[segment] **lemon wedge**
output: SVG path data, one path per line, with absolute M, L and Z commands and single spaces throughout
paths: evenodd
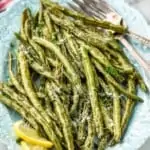
M 22 141 L 21 144 L 21 150 L 48 150 L 46 148 L 39 146 L 29 144 L 24 141 Z
M 51 142 L 44 138 L 43 138 L 39 135 L 37 131 L 30 127 L 21 120 L 21 121 L 16 122 L 13 127 L 15 132 L 16 136 L 26 142 L 32 145 L 38 145 L 46 148 L 50 148 L 54 145 Z

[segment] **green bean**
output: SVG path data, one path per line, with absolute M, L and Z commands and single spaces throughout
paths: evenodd
M 113 67 L 107 58 L 101 51 L 94 47 L 86 45 L 86 47 L 89 51 L 90 54 L 102 64 L 106 67 L 106 71 L 111 75 L 117 79 L 117 80 L 122 81 L 125 79 L 118 73 L 118 69 L 117 71 L 116 68 Z
M 24 33 L 26 37 L 26 41 L 27 40 L 32 37 L 32 35 L 34 24 L 33 18 L 31 12 L 32 11 L 28 8 L 26 11 L 26 19 L 24 21 Z
M 33 18 L 34 28 L 35 29 L 38 24 L 39 11 L 37 11 L 34 16 Z
M 107 51 L 103 51 L 103 55 L 105 55 L 105 57 L 109 60 L 113 67 L 114 66 L 117 70 L 118 72 L 124 74 L 124 73 L 127 74 L 132 74 L 134 71 L 133 65 L 132 67 L 131 65 L 127 60 L 127 58 L 124 58 L 124 56 L 123 52 L 121 53 L 118 52 L 111 49 L 107 49 Z
M 24 32 L 25 32 L 26 39 L 28 40 L 32 37 L 31 32 L 31 22 L 28 18 L 25 22 Z
M 88 87 L 89 95 L 91 103 L 92 110 L 94 122 L 95 124 L 96 131 L 98 135 L 98 136 L 102 136 L 103 134 L 103 121 L 102 114 L 99 104 L 98 99 L 98 95 L 96 86 L 95 79 L 93 71 L 94 69 L 90 61 L 87 50 L 86 49 L 83 44 L 81 48 L 82 60 L 83 64 L 86 78 L 87 85 Z
M 139 73 L 135 70 L 136 77 L 141 89 L 145 92 L 148 92 L 148 88 L 141 76 L 140 73 Z
M 111 41 L 107 41 L 102 38 L 98 37 L 100 38 L 98 38 L 90 34 L 86 33 L 78 28 L 76 27 L 75 26 L 70 20 L 65 18 L 66 19 L 61 19 L 52 14 L 50 14 L 51 19 L 58 25 L 62 27 L 67 30 L 68 30 L 78 38 L 88 43 L 101 49 L 105 51 L 111 51 L 111 49 L 107 46 L 107 42 L 108 43 Z
M 69 43 L 68 45 L 68 41 L 65 41 L 65 46 L 67 50 L 68 54 L 68 56 L 70 56 L 73 61 L 75 65 L 78 65 L 77 61 L 73 52 L 71 49 Z
M 48 35 L 49 30 L 48 32 L 48 28 L 45 24 L 45 26 L 43 26 L 42 31 L 42 36 L 40 36 L 47 40 L 51 40 L 51 37 L 49 33 Z
M 116 58 L 117 58 L 119 62 L 123 65 L 124 70 L 127 72 L 133 72 L 133 67 L 130 66 L 121 55 L 119 52 L 111 51 L 113 50 L 109 48 L 106 44 L 107 43 L 104 43 L 105 40 L 101 38 L 99 38 L 99 39 L 92 35 L 88 34 L 81 30 L 75 27 L 75 26 L 69 19 L 65 20 L 67 19 L 61 19 L 56 17 L 55 15 L 51 14 L 51 18 L 57 25 L 61 26 L 67 30 L 68 30 L 74 35 L 78 38 L 89 44 L 99 48 L 104 51 L 107 51 Z M 110 43 L 109 41 L 108 43 Z
M 41 91 L 38 91 L 37 94 L 38 98 L 43 99 L 46 97 L 44 92 L 43 94 Z
M 110 94 L 110 90 L 109 87 L 101 77 L 99 75 L 98 80 L 100 85 L 106 94 Z
M 40 38 L 36 37 L 32 38 L 34 39 L 34 41 L 47 48 L 56 54 L 57 56 L 63 64 L 65 67 L 67 71 L 70 75 L 72 80 L 72 82 L 76 87 L 79 92 L 79 89 L 81 89 L 81 83 L 80 78 L 77 73 L 76 73 L 74 69 L 68 61 L 66 57 L 62 54 L 59 48 L 60 47 L 58 47 L 52 43 Z
M 59 118 L 62 123 L 64 136 L 65 137 L 68 149 L 68 150 L 72 150 L 74 149 L 73 138 L 73 137 L 70 124 L 71 124 L 69 117 L 69 115 L 64 107 L 60 102 L 56 101 L 54 101 L 54 105 L 55 105 L 56 112 Z
M 51 66 L 52 65 L 54 67 L 56 67 L 60 65 L 60 62 L 59 61 L 49 57 L 47 59 Z
M 100 34 L 104 36 L 104 35 L 109 35 L 110 36 L 110 34 L 108 34 L 108 33 L 110 33 L 110 32 L 104 32 L 103 29 L 98 28 L 91 25 L 85 25 L 84 22 L 82 20 L 76 20 L 74 22 L 77 27 L 80 27 L 81 29 L 84 30 L 85 32 L 94 32 L 94 33 L 97 33 Z M 106 34 L 107 33 L 107 34 Z
M 93 18 L 83 14 L 76 11 L 71 10 L 61 6 L 51 1 L 43 0 L 42 0 L 43 4 L 47 5 L 51 7 L 53 8 L 51 9 L 57 9 L 63 12 L 67 15 L 68 15 L 77 19 L 79 19 L 83 20 L 86 24 L 101 27 L 106 29 L 110 29 L 115 31 L 119 33 L 123 33 L 126 32 L 127 29 L 119 25 L 115 25 L 111 23 L 106 21 Z
M 12 56 L 10 52 L 9 55 L 9 65 L 8 63 L 9 71 L 10 79 L 15 87 L 20 93 L 25 94 L 24 90 L 22 86 L 18 81 L 14 75 L 12 71 Z
M 74 145 L 73 141 L 72 128 L 71 121 L 69 117 L 69 114 L 62 103 L 61 102 L 58 96 L 54 90 L 56 89 L 52 90 L 48 89 L 48 94 L 53 101 L 55 108 L 56 114 L 57 114 L 59 118 L 63 128 L 63 132 L 67 145 L 68 150 L 74 150 Z
M 45 86 L 46 87 L 41 87 L 42 85 L 40 86 L 39 91 L 40 89 L 41 88 L 42 88 L 42 90 L 44 94 L 45 98 L 44 96 L 45 106 L 45 110 L 46 112 L 53 121 L 52 123 L 55 128 L 55 130 L 56 134 L 60 137 L 58 138 L 61 138 L 62 140 L 63 136 L 58 126 L 59 125 L 60 127 L 60 124 L 56 115 L 53 111 L 53 109 L 50 103 L 51 103 L 49 97 L 48 98 L 47 93 L 45 89 L 46 88 L 47 88 L 46 85 L 48 84 L 45 84 L 49 81 L 47 81 L 43 83 L 45 85 L 42 86 Z
M 41 75 L 49 79 L 53 79 L 54 81 L 54 77 L 51 72 L 49 68 L 40 64 L 37 62 L 32 58 L 31 57 L 30 55 L 26 53 L 25 55 L 26 55 L 28 59 L 29 67 L 30 65 L 32 69 Z
M 49 136 L 50 140 L 54 141 L 56 147 L 59 146 L 57 147 L 61 148 L 58 140 L 53 130 L 53 128 L 52 123 L 47 122 L 45 117 L 47 117 L 42 114 L 44 113 L 40 113 L 33 107 L 32 106 L 28 101 L 26 97 L 24 96 L 17 95 L 14 91 L 5 85 L 4 85 L 3 90 L 1 86 L 1 88 L 3 91 L 4 92 L 9 96 L 10 96 L 11 99 L 13 99 L 12 102 L 13 100 L 17 101 L 17 102 L 20 106 L 25 108 L 27 112 L 28 112 L 32 115 L 33 115 L 34 118 L 37 119 L 37 123 L 38 121 L 41 125 L 42 124 L 43 127 L 48 136 Z
M 110 114 L 109 114 L 107 109 L 102 102 L 100 102 L 101 104 L 100 103 L 102 112 L 105 125 L 108 130 L 112 133 L 113 133 L 113 129 L 114 125 L 112 118 L 110 116 Z
M 109 85 L 109 86 L 113 94 L 113 114 L 114 128 L 114 140 L 117 142 L 119 142 L 121 137 L 121 113 L 120 102 L 120 98 L 118 93 L 114 87 L 110 84 Z
M 86 122 L 85 121 L 81 121 L 79 125 L 78 130 L 77 137 L 78 135 L 77 140 L 79 146 L 80 144 L 80 146 L 84 144 L 86 137 Z
M 124 87 L 122 87 L 109 75 L 97 61 L 97 60 L 92 59 L 92 60 L 96 67 L 105 77 L 108 81 L 109 82 L 118 90 L 124 94 L 128 97 L 134 99 L 132 100 L 143 102 L 142 98 L 139 97 L 134 94 L 130 93 L 124 89 L 122 88 Z
M 127 99 L 127 101 L 125 107 L 125 111 L 122 118 L 121 124 L 122 130 L 122 134 L 124 134 L 126 128 L 132 113 L 134 107 L 136 103 L 131 99 Z M 130 77 L 128 80 L 128 91 L 132 93 L 135 93 L 136 89 L 135 88 L 135 78 L 134 77 Z
M 89 116 L 89 107 L 90 109 L 89 104 L 88 102 L 85 102 L 83 105 L 82 115 L 81 113 L 79 113 L 80 115 L 79 122 L 80 122 L 78 126 L 77 137 L 78 142 L 79 140 L 79 145 L 83 145 L 85 141 L 87 135 L 86 134 L 86 130 L 87 120 Z M 82 108 L 81 106 L 80 108 Z
M 39 132 L 40 132 L 41 128 L 40 128 L 38 123 L 37 122 L 31 115 L 24 112 L 25 114 L 23 117 L 23 111 L 21 115 L 21 112 L 20 114 L 25 120 L 26 121 L 31 125 L 29 126 L 31 126 L 36 130 Z M 18 111 L 20 110 L 17 111 L 20 112 L 24 110 L 22 110 Z M 22 109 L 21 107 L 20 109 Z M 43 132 L 43 131 L 42 130 L 42 132 Z M 44 134 L 45 134 L 45 133 L 44 132 Z
M 67 55 L 66 56 L 68 60 L 71 64 L 77 74 L 82 78 L 84 77 L 83 70 L 82 61 L 81 60 L 79 61 L 80 60 L 77 61 L 75 57 L 72 52 L 71 52 L 68 44 L 66 43 L 63 45 L 65 46 Z
M 40 8 L 38 18 L 38 24 L 42 24 L 41 23 L 43 19 L 43 4 L 41 0 L 40 1 Z
M 108 138 L 108 133 L 106 132 L 104 136 L 100 139 L 100 141 L 98 145 L 98 150 L 105 150 L 107 146 Z
M 32 46 L 38 55 L 41 62 L 41 63 L 45 63 L 45 59 L 44 50 L 36 43 L 32 40 L 29 40 L 30 45 Z
M 148 92 L 148 88 L 143 79 L 141 78 L 142 79 L 138 79 L 138 80 L 140 87 L 144 92 Z
M 110 35 L 112 36 L 109 36 L 105 34 L 103 34 L 105 33 L 101 31 L 100 33 L 100 30 L 96 29 L 95 30 L 97 31 L 93 31 L 93 28 L 91 31 L 91 25 L 90 27 L 86 25 L 84 25 L 82 21 L 76 20 L 78 21 L 74 21 L 74 24 L 78 26 L 77 27 L 81 29 L 82 30 L 83 30 L 87 33 L 94 36 L 95 37 L 99 39 L 100 37 L 102 39 L 103 37 L 103 39 L 107 44 L 108 46 L 113 48 L 114 50 L 121 51 L 121 48 L 117 41 L 116 41 L 114 36 Z
M 96 46 L 105 50 L 109 50 L 110 52 L 109 46 L 112 46 L 113 48 L 118 50 L 119 52 L 120 50 L 120 46 L 117 45 L 119 45 L 113 38 L 106 36 L 108 37 L 105 37 L 93 32 L 83 32 L 82 29 L 76 27 L 74 23 L 75 22 L 72 22 L 68 19 L 62 14 L 61 13 L 61 12 L 58 12 L 57 15 L 59 14 L 59 15 L 61 14 L 61 17 L 63 17 L 63 20 L 55 17 L 55 16 L 51 14 L 51 17 L 55 23 L 61 26 L 67 30 L 69 29 L 71 33 L 72 32 L 76 36 L 80 38 L 85 41 L 84 37 L 85 39 L 86 37 L 86 39 L 89 43 L 93 45 L 93 43 L 95 47 Z M 79 33 L 81 34 L 78 34 Z M 102 44 L 99 44 L 100 43 Z
M 68 54 L 71 56 L 70 61 L 72 61 L 72 64 L 75 69 L 78 74 L 79 72 L 80 77 L 82 78 L 84 76 L 83 73 L 83 71 L 84 73 L 81 59 L 80 52 L 80 51 L 76 49 L 79 49 L 76 44 L 77 44 L 73 38 L 73 35 L 69 34 L 67 31 L 63 30 L 63 34 L 65 39 L 65 44 Z
M 112 66 L 111 65 L 109 61 L 106 57 L 107 56 L 103 55 L 103 53 L 98 49 L 94 47 L 87 45 L 86 46 L 86 47 L 91 55 L 95 58 L 101 63 L 104 65 Z M 81 42 L 80 41 L 80 43 L 81 43 Z
M 77 72 L 77 68 L 72 61 L 71 63 L 71 59 L 68 57 L 67 50 L 67 49 L 64 43 L 63 44 L 64 39 L 63 41 L 63 36 L 62 32 L 58 26 L 54 24 L 54 28 L 57 33 L 56 37 L 57 36 L 58 43 L 62 53 L 68 60 L 71 65 L 75 70 L 76 73 L 79 73 Z M 67 77 L 69 81 L 71 81 L 69 76 L 67 75 L 68 73 L 63 69 L 64 73 L 63 74 Z M 58 63 L 60 63 L 57 67 L 56 65 L 56 69 L 59 65 L 59 67 L 62 66 L 61 68 L 63 68 L 62 63 L 60 62 Z
M 39 79 L 39 90 L 41 93 L 42 91 L 44 95 L 45 93 L 45 91 L 43 90 L 45 90 L 46 78 L 42 76 L 40 76 Z
M 64 44 L 64 41 L 62 32 L 58 26 L 54 24 L 54 29 L 57 34 L 56 35 L 58 42 L 58 43 L 63 54 L 67 57 L 67 52 L 66 48 Z
M 73 88 L 73 105 L 71 106 L 70 113 L 73 117 L 74 116 L 77 110 L 77 108 L 79 101 L 79 95 L 77 90 L 75 89 L 77 88 Z
M 89 120 L 88 121 L 88 134 L 85 142 L 83 146 L 82 147 L 83 150 L 92 150 L 94 145 L 95 129 L 94 126 L 92 123 L 92 119 L 91 119 Z
M 26 37 L 24 32 L 24 28 L 25 18 L 25 14 L 23 13 L 22 12 L 21 21 L 22 19 L 21 23 L 21 27 L 20 32 L 21 36 L 25 41 L 26 39 Z
M 108 112 L 107 107 L 104 106 L 106 105 L 104 105 L 102 100 L 104 100 L 100 98 L 99 101 L 100 106 L 104 122 L 106 128 L 112 133 L 113 133 L 113 122 L 112 118 L 111 118 L 109 113 Z M 103 86 L 100 86 L 103 88 L 105 92 L 107 92 L 106 94 L 108 94 L 108 92 L 109 88 L 106 84 L 100 77 L 101 76 L 97 77 L 97 75 L 96 70 L 93 70 L 93 71 L 95 75 L 95 82 L 97 83 L 96 87 L 99 87 L 99 84 Z M 107 91 L 106 90 L 107 87 Z
M 17 38 L 18 39 L 22 42 L 21 43 L 19 46 L 18 51 L 22 50 L 26 51 L 26 54 L 31 54 L 35 59 L 39 61 L 39 57 L 34 49 L 21 37 L 22 36 L 17 33 L 15 33 L 15 35 Z
M 16 37 L 22 44 L 26 45 L 27 43 L 27 42 L 23 37 L 21 34 L 14 32 L 16 33 L 14 33 Z
M 21 76 L 23 84 L 25 91 L 29 98 L 35 108 L 45 116 L 47 121 L 50 122 L 51 122 L 49 118 L 45 112 L 39 101 L 37 96 L 33 88 L 32 82 L 31 81 L 30 74 L 27 61 L 26 57 L 24 53 L 24 51 L 19 51 L 18 57 L 20 66 L 21 74 Z
M 35 120 L 34 118 L 33 120 L 33 118 L 30 114 L 25 111 L 25 109 L 20 106 L 14 101 L 8 97 L 4 95 L 0 94 L 0 101 L 4 104 L 13 109 L 17 112 L 30 123 L 31 126 L 38 131 L 39 129 L 39 128 Z
M 24 96 L 20 94 L 20 95 L 16 93 L 15 92 L 14 90 L 5 84 L 1 84 L 0 89 L 1 91 L 7 95 L 12 99 L 18 100 L 17 101 L 22 107 L 25 102 L 26 107 L 30 108 L 31 103 L 29 101 L 26 96 Z
M 48 10 L 45 10 L 44 13 L 44 19 L 48 29 L 49 34 L 52 35 L 53 32 L 53 28 L 51 20 L 49 16 L 49 14 Z
M 46 97 L 45 100 L 46 105 L 45 109 L 47 113 L 54 121 L 58 123 L 57 117 L 55 113 L 53 112 L 52 107 L 50 104 L 50 101 L 48 97 Z M 61 135 L 60 133 L 59 135 Z
M 51 104 L 53 103 L 53 100 L 50 94 L 49 90 L 51 90 L 51 87 L 53 89 L 49 83 L 48 79 L 45 84 L 45 92 L 47 96 L 48 97 L 45 97 L 46 106 L 46 110 L 53 120 L 55 120 L 57 123 L 58 124 L 60 125 L 60 121 L 59 123 L 58 118 L 55 113 L 53 109 Z
M 71 86 L 73 85 L 70 85 L 70 83 L 67 85 L 66 85 L 63 83 L 55 83 L 53 82 L 52 84 L 54 89 L 55 88 L 56 90 L 56 86 L 59 87 L 57 91 L 57 92 L 59 96 L 62 101 L 62 102 L 64 105 L 64 107 L 65 105 L 68 110 L 68 108 L 71 109 L 68 107 L 70 104 L 70 99 L 73 98 L 69 96 L 71 96 L 71 90 L 72 92 Z
M 58 122 L 57 120 L 57 116 L 56 115 L 53 111 L 53 109 L 51 105 L 51 100 L 49 98 L 47 90 L 50 88 L 48 82 L 50 81 L 47 80 L 45 84 L 44 91 L 46 95 L 45 98 L 46 109 L 47 113 L 51 116 L 52 119 Z
M 21 36 L 26 42 L 27 39 L 25 33 L 25 23 L 27 19 L 27 17 L 28 19 L 31 13 L 29 9 L 28 8 L 24 10 L 22 14 L 22 15 L 21 19 L 22 17 L 21 25 L 21 32 L 20 30 L 21 34 Z
M 78 53 L 75 47 L 73 40 L 71 36 L 67 31 L 63 30 L 63 33 L 64 35 L 67 40 L 68 46 L 69 44 L 69 49 L 72 53 L 75 58 L 76 61 L 79 61 L 80 59 L 78 55 Z
M 108 48 L 108 53 L 104 54 L 107 56 L 108 54 L 109 53 L 112 59 L 112 55 L 114 58 L 118 63 L 118 64 L 117 66 L 116 64 L 112 66 L 116 67 L 119 72 L 122 73 L 130 74 L 134 72 L 134 69 L 132 65 L 131 67 L 131 65 L 123 55 L 124 55 L 122 52 L 122 54 L 118 52 L 115 52 L 109 49 Z

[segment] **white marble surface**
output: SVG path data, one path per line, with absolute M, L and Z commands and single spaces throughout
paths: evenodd
M 148 22 L 149 24 L 150 22 L 150 6 L 149 8 L 150 4 L 150 0 L 125 0 L 132 5 L 141 12 Z

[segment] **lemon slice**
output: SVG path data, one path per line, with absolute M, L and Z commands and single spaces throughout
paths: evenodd
M 48 150 L 46 148 L 39 146 L 29 144 L 23 141 L 21 143 L 21 150 Z
M 28 143 L 34 145 L 38 145 L 46 148 L 50 148 L 54 145 L 49 141 L 48 141 L 44 138 L 40 137 L 40 136 L 36 130 L 34 130 L 34 129 L 30 127 L 21 120 L 21 121 L 16 122 L 14 125 L 14 127 L 13 127 L 15 132 L 18 137 L 19 138 Z

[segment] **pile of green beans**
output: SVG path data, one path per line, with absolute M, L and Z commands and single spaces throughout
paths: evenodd
M 143 92 L 147 92 L 147 88 L 141 76 L 134 68 L 124 53 L 123 49 L 112 33 L 112 30 L 122 35 L 127 31 L 124 27 L 112 24 L 103 20 L 98 20 L 63 7 L 58 4 L 48 0 L 41 0 L 40 10 L 33 16 L 30 9 L 24 9 L 22 16 L 22 20 L 20 32 L 15 34 L 17 39 L 20 41 L 17 52 L 17 56 L 16 70 L 12 69 L 14 67 L 12 60 L 14 56 L 14 52 L 9 52 L 8 59 L 9 81 L 4 83 L 0 83 L 0 101 L 17 112 L 38 132 L 43 136 L 54 143 L 54 149 L 59 150 L 92 150 L 94 149 L 103 150 L 110 146 L 119 143 L 124 135 L 135 105 L 139 102 L 143 102 L 143 99 L 137 96 L 136 89 L 139 84 Z

